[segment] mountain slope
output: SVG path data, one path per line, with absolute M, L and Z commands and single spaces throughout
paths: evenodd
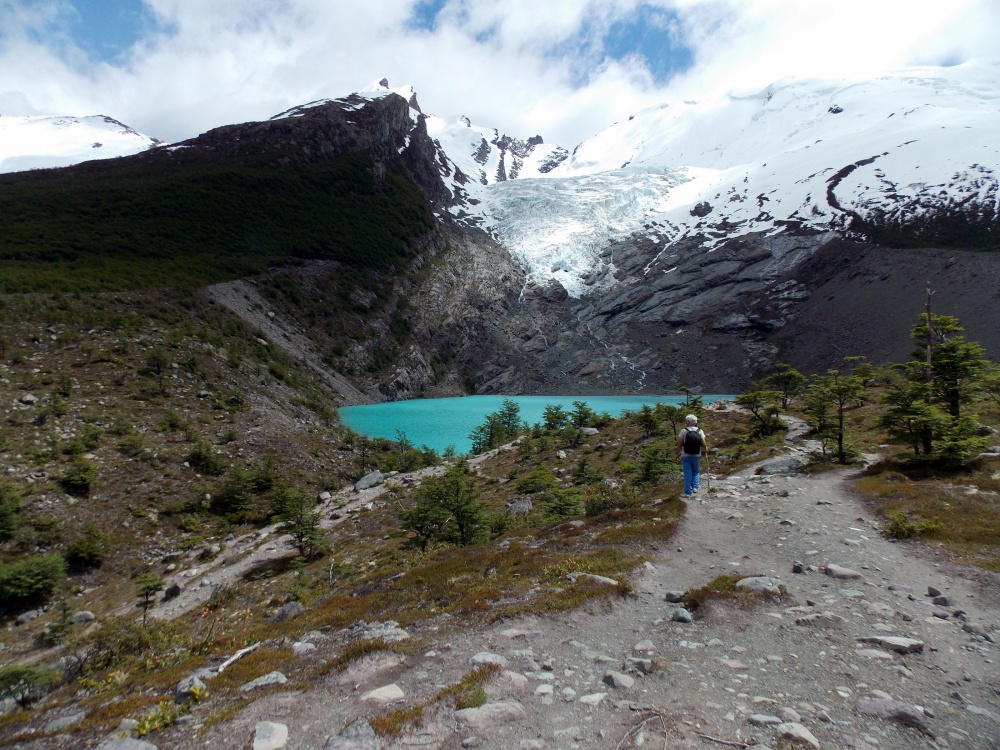
M 9 116 L 0 118 L 0 173 L 70 166 L 85 161 L 131 155 L 162 144 L 159 140 L 142 134 L 109 117 L 101 116 L 81 117 L 24 117 Z

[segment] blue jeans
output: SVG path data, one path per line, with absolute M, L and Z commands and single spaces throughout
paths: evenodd
M 689 496 L 700 487 L 700 455 L 682 455 L 682 465 L 684 477 L 684 492 L 685 496 Z

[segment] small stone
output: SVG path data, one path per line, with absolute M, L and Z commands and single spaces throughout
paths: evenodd
M 789 707 L 780 707 L 775 713 L 783 722 L 792 723 L 801 723 L 802 719 L 801 715 L 796 711 Z
M 779 739 L 785 740 L 791 743 L 813 748 L 819 750 L 821 746 L 817 738 L 802 724 L 791 722 L 778 725 L 775 730 Z
M 865 637 L 856 639 L 860 642 L 878 646 L 899 653 L 922 653 L 924 648 L 924 642 L 914 639 L 899 637 L 890 637 L 877 636 L 873 637 Z
M 679 603 L 683 602 L 685 591 L 668 591 L 665 595 L 665 601 L 671 603 Z
M 254 737 L 252 746 L 253 750 L 279 750 L 287 745 L 288 739 L 288 729 L 287 725 L 280 723 L 266 721 L 256 722 Z
M 473 667 L 477 667 L 489 665 L 495 665 L 505 669 L 508 665 L 508 660 L 503 656 L 490 652 L 483 651 L 476 654 L 469 659 L 469 665 Z
M 736 584 L 736 589 L 747 590 L 756 593 L 770 594 L 777 596 L 781 596 L 781 588 L 783 584 L 781 580 L 773 577 L 750 577 L 739 580 Z
M 516 701 L 504 701 L 493 703 L 487 703 L 479 707 L 462 709 L 455 711 L 455 718 L 460 727 L 486 728 L 500 724 L 513 723 L 525 720 L 527 715 L 522 704 Z
M 951 606 L 951 600 L 948 596 L 940 595 L 933 598 L 932 603 L 939 606 L 947 607 Z
M 795 619 L 796 625 L 816 628 L 819 629 L 832 629 L 845 627 L 846 621 L 843 617 L 826 611 L 818 613 L 811 614 Z
M 282 622 L 292 618 L 304 611 L 306 608 L 301 602 L 295 601 L 291 601 L 282 606 L 276 614 L 268 621 L 272 623 Z
M 927 597 L 934 597 L 941 596 L 942 592 L 936 588 L 932 586 L 928 586 L 927 591 Z
M 329 736 L 322 750 L 379 750 L 380 744 L 375 733 L 367 719 L 359 719 L 342 730 L 337 735 Z
M 592 707 L 599 705 L 607 696 L 607 693 L 594 693 L 580 697 L 578 701 L 580 703 Z
M 647 639 L 636 643 L 633 647 L 633 651 L 639 653 L 647 652 L 652 652 L 656 649 L 652 641 Z
M 242 692 L 248 692 L 257 688 L 277 684 L 285 684 L 288 680 L 286 676 L 279 671 L 273 671 L 269 673 L 244 684 L 238 689 Z
M 833 564 L 827 564 L 824 569 L 824 572 L 829 576 L 840 579 L 859 579 L 863 577 L 860 573 L 849 568 Z
M 901 701 L 876 698 L 863 698 L 857 703 L 856 712 L 860 715 L 869 716 L 892 721 L 915 728 L 925 733 L 929 733 L 929 728 L 925 719 L 925 713 L 921 708 L 915 705 Z
M 682 623 L 689 623 L 693 622 L 693 615 L 685 608 L 676 608 L 673 612 L 671 617 L 672 621 Z
M 198 671 L 182 679 L 175 688 L 174 699 L 176 703 L 181 704 L 207 695 L 209 691 L 202 678 L 212 674 L 212 670 L 198 670 Z
M 71 623 L 75 625 L 87 624 L 94 621 L 96 617 L 93 612 L 84 610 L 74 612 L 70 619 Z
M 792 570 L 793 574 L 803 574 L 805 571 L 805 564 L 798 561 L 794 561 L 792 566 Z
M 54 733 L 71 727 L 83 721 L 87 714 L 83 711 L 79 711 L 68 715 L 51 720 L 45 724 L 44 731 Z
M 632 671 L 644 674 L 651 674 L 654 669 L 654 664 L 653 660 L 649 659 L 633 657 L 626 657 L 624 664 L 624 668 L 628 671 Z
M 400 687 L 394 683 L 371 690 L 361 696 L 361 701 L 371 702 L 380 705 L 385 705 L 401 701 L 405 699 L 404 693 Z
M 748 722 L 755 726 L 776 726 L 783 723 L 779 717 L 765 714 L 752 714 L 747 718 Z
M 317 649 L 315 644 L 307 642 L 295 642 L 292 646 L 292 650 L 296 655 L 300 656 Z
M 635 679 L 627 675 L 613 671 L 607 671 L 602 679 L 604 683 L 615 689 L 628 689 L 634 686 Z

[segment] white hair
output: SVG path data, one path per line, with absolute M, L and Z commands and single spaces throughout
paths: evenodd
M 687 425 L 696 425 L 698 422 L 698 417 L 692 414 L 686 415 L 685 421 Z

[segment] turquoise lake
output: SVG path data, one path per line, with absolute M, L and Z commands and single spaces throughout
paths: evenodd
M 435 399 L 420 399 L 340 408 L 339 412 L 343 424 L 365 436 L 395 439 L 399 429 L 416 448 L 425 445 L 441 452 L 451 444 L 460 453 L 466 453 L 472 448 L 468 435 L 475 427 L 483 422 L 486 415 L 499 409 L 505 396 L 483 395 Z M 529 424 L 541 421 L 545 406 L 550 404 L 563 406 L 567 411 L 572 410 L 572 401 L 583 401 L 598 414 L 606 412 L 617 418 L 625 410 L 636 411 L 646 404 L 653 406 L 657 403 L 681 404 L 685 397 L 678 395 L 634 395 L 630 396 L 517 396 L 509 397 L 519 405 L 521 418 Z M 731 395 L 702 395 L 704 404 L 708 404 L 720 399 L 730 399 Z

